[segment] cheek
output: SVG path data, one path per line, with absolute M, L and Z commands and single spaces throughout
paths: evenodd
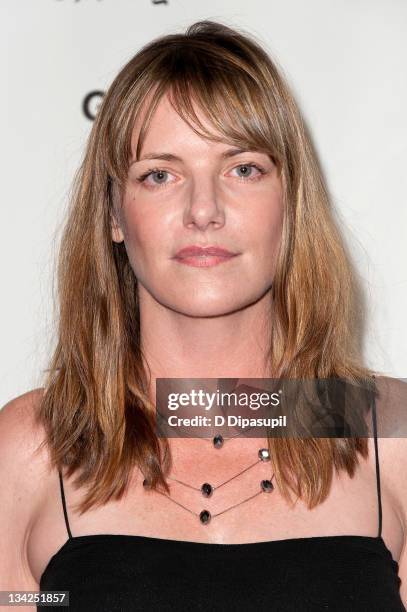
M 253 245 L 257 245 L 257 252 L 260 256 L 268 259 L 276 254 L 281 240 L 283 221 L 283 208 L 282 197 L 278 191 L 273 196 L 258 202 L 256 209 L 250 217 L 249 224 L 251 238 Z
M 165 246 L 170 238 L 171 234 L 170 223 L 170 219 L 160 214 L 154 215 L 154 211 L 149 207 L 144 206 L 138 202 L 138 206 L 131 202 L 127 204 L 124 225 L 124 234 L 127 253 L 133 269 L 136 275 L 141 277 L 152 272 L 159 262 L 163 262 L 165 258 L 166 254 Z

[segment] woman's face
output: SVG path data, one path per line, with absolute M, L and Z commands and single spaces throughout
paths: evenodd
M 282 229 L 283 209 L 281 184 L 277 168 L 266 153 L 248 151 L 231 155 L 230 151 L 236 148 L 225 142 L 217 143 L 206 140 L 195 134 L 170 105 L 168 98 L 164 95 L 153 117 L 140 154 L 140 161 L 131 163 L 121 209 L 116 212 L 117 224 L 113 221 L 112 239 L 118 242 L 124 240 L 130 263 L 138 281 L 140 305 L 145 297 L 151 297 L 161 305 L 189 316 L 213 316 L 227 314 L 250 305 L 266 294 L 271 288 Z M 220 247 L 238 255 L 223 260 L 218 265 L 202 266 L 187 265 L 174 257 L 180 249 L 191 245 Z M 140 124 L 136 124 L 132 135 L 132 149 L 134 157 Z M 203 124 L 209 127 L 202 115 L 198 113 Z

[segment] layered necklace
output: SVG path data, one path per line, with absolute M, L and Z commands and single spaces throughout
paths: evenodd
M 214 518 L 223 514 L 263 493 L 271 493 L 274 489 L 273 481 L 274 473 L 270 478 L 261 480 L 259 484 L 259 491 L 237 503 L 230 506 L 215 514 L 211 514 L 209 510 L 205 509 L 198 513 L 185 506 L 166 493 L 157 490 L 155 491 L 166 497 L 183 509 L 198 517 L 201 524 L 206 525 Z M 265 448 L 260 448 L 257 453 L 257 460 L 230 478 L 215 486 L 205 481 L 199 488 L 175 478 L 169 477 L 167 478 L 198 492 L 205 498 L 210 498 L 219 489 L 252 468 L 260 462 L 270 462 L 270 457 L 269 450 Z M 214 436 L 211 442 L 216 449 L 221 449 L 228 440 L 238 436 L 228 438 L 224 438 L 219 434 Z M 148 480 L 144 478 L 143 484 L 144 490 L 149 490 L 150 486 Z

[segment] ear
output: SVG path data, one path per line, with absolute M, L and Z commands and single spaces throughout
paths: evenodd
M 124 241 L 124 236 L 115 216 L 112 212 L 111 214 L 111 224 L 112 236 L 112 240 L 117 243 L 120 243 Z

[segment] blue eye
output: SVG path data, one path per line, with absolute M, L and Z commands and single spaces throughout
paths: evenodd
M 150 175 L 155 175 L 153 174 L 160 175 L 166 175 L 169 173 L 165 171 L 160 169 L 151 169 L 149 170 L 139 177 L 136 179 L 140 182 L 144 182 Z M 159 183 L 157 184 L 161 184 L 163 183 Z
M 259 171 L 260 174 L 264 174 L 266 172 L 256 164 L 252 163 L 248 164 L 241 164 L 235 167 L 236 168 L 240 169 L 245 168 L 246 170 L 240 178 L 246 178 L 247 175 L 251 176 L 252 174 L 252 169 L 255 168 Z M 247 169 L 251 169 L 249 173 L 247 173 Z
M 168 186 L 170 183 L 164 179 L 170 174 L 169 172 L 159 168 L 151 168 L 136 179 L 140 183 L 145 183 L 147 187 L 153 189 Z M 263 168 L 254 163 L 243 163 L 234 167 L 233 170 L 245 168 L 246 169 L 241 176 L 235 177 L 243 180 L 244 183 L 247 176 L 247 182 L 257 180 L 267 173 Z M 152 184 L 147 184 L 147 179 L 152 176 L 157 175 L 158 181 L 154 180 Z M 259 172 L 252 178 L 251 177 L 253 167 Z M 250 172 L 246 172 L 248 168 Z

